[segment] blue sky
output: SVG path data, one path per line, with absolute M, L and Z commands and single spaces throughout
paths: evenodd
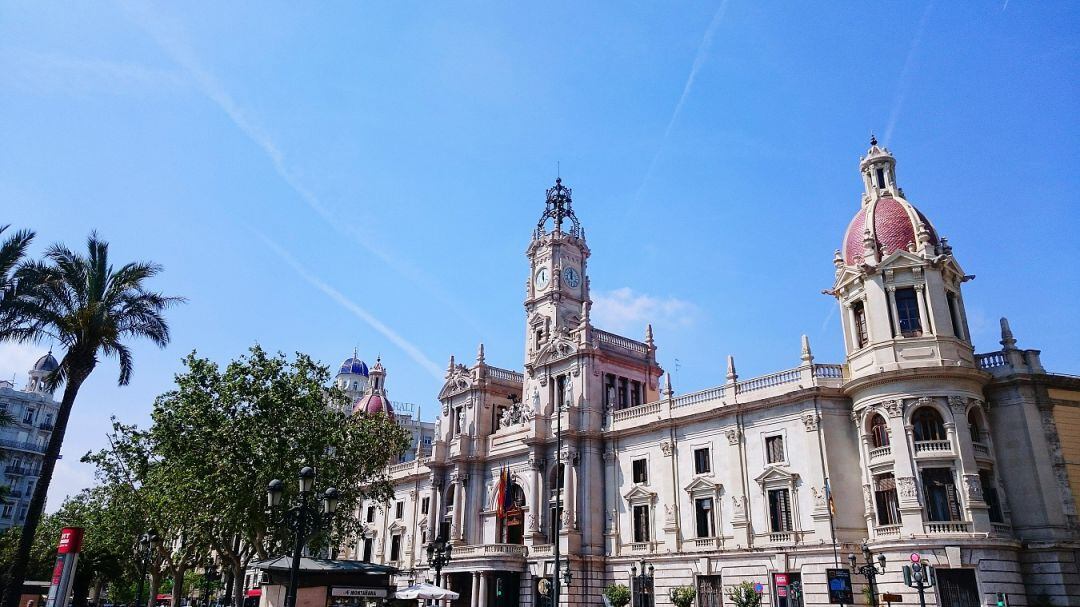
M 191 300 L 171 313 L 174 341 L 164 352 L 137 342 L 133 384 L 117 389 L 115 361 L 99 365 L 76 406 L 50 503 L 92 480 L 77 458 L 102 444 L 110 415 L 145 424 L 154 395 L 168 389 L 181 357 L 191 350 L 224 362 L 256 342 L 275 350 L 303 350 L 334 366 L 357 346 L 368 361 L 382 354 L 392 398 L 421 404 L 431 418 L 448 356 L 470 361 L 482 340 L 490 364 L 520 369 L 523 359 L 524 251 L 558 164 L 589 237 L 596 324 L 639 338 L 652 320 L 661 358 L 679 393 L 723 383 L 725 355 L 734 354 L 741 377 L 797 365 L 800 334 L 807 333 L 819 361 L 842 360 L 835 301 L 820 292 L 833 281 L 832 254 L 859 202 L 858 160 L 872 131 L 898 156 L 898 183 L 950 241 L 965 271 L 978 276 L 964 291 L 978 352 L 997 349 L 997 317 L 1008 315 L 1022 347 L 1041 348 L 1049 369 L 1080 373 L 1077 315 L 1078 142 L 1079 4 L 1038 2 L 787 3 L 734 1 L 667 3 L 200 3 L 4 3 L 0 23 L 0 222 L 38 230 L 37 251 L 54 240 L 78 246 L 93 227 L 112 243 L 117 260 L 152 259 L 167 269 L 155 286 Z M 0 346 L 0 376 L 19 375 L 46 347 Z

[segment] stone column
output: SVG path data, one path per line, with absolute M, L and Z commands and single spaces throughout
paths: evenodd
M 541 491 L 543 460 L 534 456 L 529 458 L 529 466 L 532 473 L 532 482 L 528 521 L 528 530 L 531 535 L 536 536 L 539 532 L 539 522 L 541 519 L 543 511 L 543 507 L 541 503 Z
M 486 572 L 479 572 L 479 596 L 478 607 L 487 607 L 488 587 L 488 580 L 489 574 Z
M 891 449 L 894 463 L 893 470 L 896 483 L 899 506 L 901 512 L 903 535 L 923 534 L 923 515 L 915 470 L 914 451 L 910 429 L 904 422 L 905 407 L 902 400 L 890 400 L 883 403 L 887 415 Z M 872 485 L 867 497 L 872 500 Z
M 479 587 L 481 575 L 479 572 L 472 572 L 471 596 L 470 607 L 479 607 Z
M 958 456 L 957 467 L 960 474 L 958 492 L 963 498 L 963 503 L 966 508 L 968 516 L 973 523 L 973 531 L 978 532 L 989 532 L 991 528 L 989 516 L 989 507 L 983 494 L 978 465 L 975 459 L 973 443 L 968 429 L 967 410 L 967 399 L 959 396 L 950 396 L 948 400 L 954 421 L 953 425 L 962 429 L 951 433 L 953 447 Z
M 433 541 L 437 538 L 438 522 L 442 517 L 441 508 L 441 496 L 442 478 L 432 475 L 431 478 L 431 485 L 429 491 L 429 504 L 427 525 L 428 535 L 428 541 Z
M 564 468 L 565 480 L 563 505 L 564 509 L 564 527 L 567 532 L 574 530 L 577 526 L 576 505 L 577 498 L 576 483 L 576 475 L 577 453 L 574 451 L 568 451 L 564 456 Z
M 452 479 L 455 493 L 454 504 L 453 521 L 451 533 L 453 543 L 458 544 L 463 544 L 463 533 L 464 515 L 466 507 L 466 494 L 464 482 L 468 475 L 458 475 Z
M 914 286 L 916 292 L 918 305 L 922 324 L 922 330 L 924 334 L 935 334 L 934 325 L 930 316 L 925 289 L 925 284 L 918 284 Z
M 892 336 L 896 337 L 901 335 L 898 312 L 895 299 L 896 286 L 887 286 L 887 295 L 889 307 L 891 311 L 891 324 Z

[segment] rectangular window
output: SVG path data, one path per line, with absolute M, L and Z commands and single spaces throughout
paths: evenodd
M 398 501 L 395 505 L 395 519 L 404 519 L 404 501 Z
M 785 461 L 783 437 L 779 435 L 775 436 L 766 437 L 766 447 L 767 463 L 780 463 Z
M 921 471 L 924 493 L 926 499 L 927 521 L 958 521 L 962 520 L 959 498 L 954 481 L 953 470 L 946 468 L 928 468 Z
M 638 505 L 633 507 L 633 531 L 634 543 L 646 542 L 650 540 L 649 509 L 649 505 Z
M 857 348 L 865 347 L 869 343 L 867 321 L 864 303 L 860 301 L 853 304 L 852 308 L 855 326 L 854 330 Z
M 625 409 L 628 405 L 628 382 L 626 378 L 621 378 L 620 376 L 619 380 L 618 397 L 619 409 Z
M 999 498 L 997 489 L 994 485 L 992 472 L 985 470 L 980 470 L 979 475 L 984 499 L 989 507 L 989 518 L 992 523 L 1004 523 L 1004 519 Z
M 895 290 L 895 300 L 901 334 L 905 337 L 917 337 L 922 335 L 922 326 L 919 311 L 917 295 L 915 289 L 911 287 L 899 288 Z
M 637 381 L 633 381 L 631 385 L 631 402 L 632 406 L 636 406 L 642 404 L 642 400 L 641 383 Z
M 877 525 L 896 525 L 901 523 L 901 517 L 899 507 L 894 474 L 883 474 L 875 477 L 875 497 L 877 512 Z
M 632 472 L 633 482 L 636 484 L 643 484 L 648 482 L 647 459 L 638 459 L 632 461 Z
M 604 403 L 605 408 L 614 408 L 616 398 L 615 379 L 614 375 L 610 374 L 605 374 Z
M 768 491 L 771 532 L 787 532 L 792 530 L 792 524 L 790 495 L 788 489 L 778 489 Z
M 876 169 L 877 185 L 878 189 L 882 189 L 886 187 L 885 183 L 885 174 L 884 169 L 880 168 Z
M 24 416 L 23 422 L 27 424 L 32 424 L 33 422 L 34 415 L 36 411 L 33 409 L 27 409 Z
M 363 551 L 362 560 L 366 562 L 370 562 L 372 557 L 373 546 L 373 542 L 372 538 L 365 538 L 363 544 Z
M 965 338 L 962 326 L 962 321 L 959 312 L 955 293 L 947 292 L 947 301 L 951 320 L 953 327 L 953 334 L 958 338 L 963 339 Z
M 694 450 L 694 462 L 695 474 L 706 474 L 711 472 L 710 449 L 706 447 L 704 448 L 699 448 Z
M 702 538 L 714 537 L 713 524 L 713 502 L 712 498 L 700 498 L 695 500 L 695 520 L 697 537 Z
M 400 534 L 396 534 L 391 537 L 390 556 L 389 560 L 392 562 L 397 562 L 400 556 L 401 538 L 402 536 Z
M 375 506 L 367 506 L 366 518 L 366 522 L 371 523 L 375 522 Z
M 421 514 L 427 515 L 429 511 L 430 502 L 430 498 L 424 497 L 421 501 Z

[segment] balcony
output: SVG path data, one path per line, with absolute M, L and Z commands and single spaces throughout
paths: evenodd
M 952 450 L 951 442 L 948 440 L 930 440 L 926 441 L 914 441 L 916 455 L 928 455 L 930 456 L 951 454 Z
M 652 552 L 652 548 L 653 546 L 652 542 L 633 542 L 626 545 L 627 549 L 631 552 L 637 552 L 641 553 Z
M 901 533 L 902 525 L 898 524 L 891 525 L 887 525 L 875 526 L 874 531 L 875 537 L 882 538 L 899 538 Z
M 500 567 L 522 567 L 529 550 L 527 546 L 518 544 L 498 544 L 483 544 L 459 546 L 453 549 L 453 558 L 452 563 L 462 564 L 469 561 L 482 560 L 486 563 L 495 563 Z
M 951 535 L 971 533 L 972 526 L 970 522 L 956 521 L 951 521 L 947 522 L 924 522 L 924 532 L 928 535 Z
M 0 447 L 25 451 L 33 453 L 42 454 L 46 451 L 46 447 L 33 442 L 25 441 L 19 441 L 7 439 L 0 439 Z
M 719 544 L 719 538 L 715 537 L 711 537 L 707 538 L 696 538 L 691 540 L 693 548 L 699 550 L 709 550 L 718 548 Z
M 38 425 L 38 429 L 45 431 L 52 431 L 54 428 L 54 424 L 50 422 L 43 422 Z
M 1004 523 L 995 523 L 991 522 L 991 527 L 993 534 L 997 535 L 1012 536 L 1012 530 L 1011 525 Z
M 876 459 L 891 455 L 891 445 L 886 445 L 881 447 L 871 449 L 869 453 L 870 460 L 872 461 Z
M 796 531 L 779 531 L 777 532 L 771 532 L 767 534 L 756 534 L 756 537 L 766 536 L 769 544 L 780 545 L 794 544 L 799 542 L 801 538 L 802 532 Z
M 981 442 L 974 442 L 972 445 L 974 453 L 977 457 L 990 458 L 990 454 L 989 447 L 985 444 Z
M 18 476 L 25 476 L 33 474 L 29 467 L 11 464 L 9 464 L 3 469 L 7 475 Z

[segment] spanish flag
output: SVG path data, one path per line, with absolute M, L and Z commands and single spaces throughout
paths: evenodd
M 504 518 L 506 513 L 505 505 L 507 488 L 507 483 L 508 471 L 504 466 L 500 471 L 500 472 L 496 496 L 496 514 L 497 518 Z

